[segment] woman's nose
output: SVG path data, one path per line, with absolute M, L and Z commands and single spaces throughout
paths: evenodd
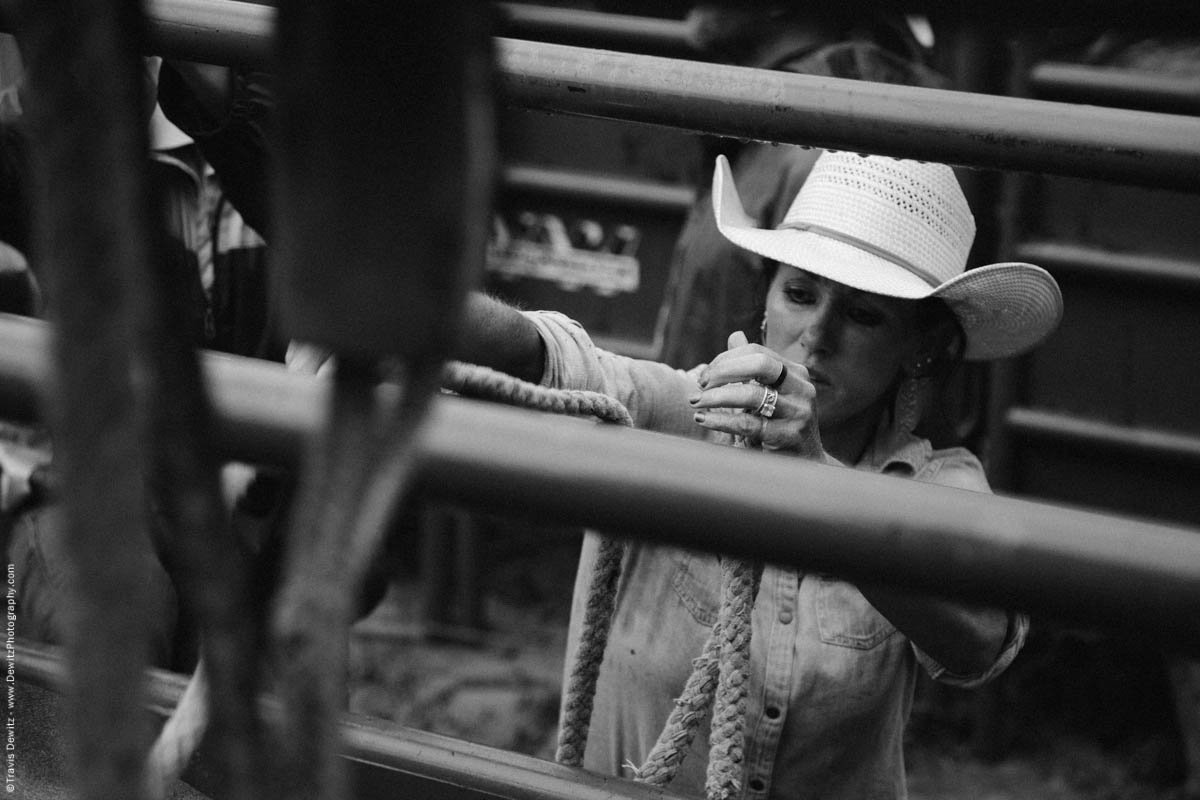
M 833 308 L 828 304 L 822 304 L 815 308 L 800 337 L 801 342 L 809 353 L 820 353 L 832 351 L 836 347 L 837 329 L 837 319 Z

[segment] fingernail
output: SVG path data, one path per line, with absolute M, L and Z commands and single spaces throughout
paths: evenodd
M 700 398 L 700 394 L 696 394 L 689 397 L 688 400 L 689 403 L 694 405 L 699 402 Z
M 703 423 L 705 419 L 705 414 L 701 412 L 695 413 L 693 418 L 696 423 Z
M 708 379 L 707 375 L 702 375 L 698 381 L 699 386 L 703 389 L 707 388 L 708 384 Z

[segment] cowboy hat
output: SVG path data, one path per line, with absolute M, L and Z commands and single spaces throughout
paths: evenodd
M 965 334 L 965 359 L 982 360 L 1014 356 L 1035 346 L 1054 330 L 1062 315 L 1062 295 L 1053 277 L 1040 267 L 1023 263 L 1001 263 L 965 270 L 976 225 L 953 171 L 946 165 L 829 151 L 820 156 L 778 228 L 762 229 L 745 213 L 726 158 L 718 155 L 712 193 L 717 227 L 730 242 L 765 257 L 866 292 L 907 299 L 941 298 L 956 316 Z

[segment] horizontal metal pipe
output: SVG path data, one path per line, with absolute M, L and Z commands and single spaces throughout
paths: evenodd
M 543 40 L 566 44 L 669 55 L 680 57 L 694 53 L 688 37 L 689 27 L 684 21 L 643 16 L 600 12 L 582 9 L 551 7 L 525 3 L 496 3 L 500 11 L 500 34 L 514 38 Z
M 414 797 L 447 796 L 445 787 L 454 787 L 456 798 L 530 800 L 683 800 L 681 795 L 646 785 L 566 767 L 549 761 L 404 727 L 379 719 L 345 713 L 340 724 L 341 755 L 347 760 L 353 781 L 371 788 L 355 795 L 361 797 Z M 57 693 L 65 691 L 69 679 L 61 656 L 56 648 L 21 642 L 15 646 L 15 673 L 19 682 Z M 188 681 L 181 675 L 154 669 L 147 671 L 146 692 L 151 709 L 162 719 L 177 705 Z M 203 777 L 211 777 L 211 769 L 192 769 Z M 209 793 L 221 787 L 196 786 Z M 206 754 L 202 749 L 198 758 L 203 768 Z
M 940 161 L 972 167 L 1039 172 L 1200 191 L 1200 120 L 1164 114 L 846 80 L 557 45 L 501 39 L 498 43 L 499 73 L 508 103 L 528 108 L 652 124 L 724 136 Z M 250 58 L 267 62 L 271 8 L 226 0 L 152 0 L 148 8 L 154 44 L 178 57 L 217 61 Z M 221 11 L 228 6 L 236 7 L 227 17 Z
M 1047 241 L 1026 241 L 1017 246 L 1017 259 L 1040 265 L 1059 276 L 1075 273 L 1088 278 L 1101 277 L 1118 280 L 1135 281 L 1140 285 L 1151 284 L 1177 290 L 1200 290 L 1200 262 L 1135 253 L 1106 250 L 1084 245 Z
M 1151 428 L 1121 426 L 1062 413 L 1014 406 L 1006 413 L 1006 424 L 1014 434 L 1027 438 L 1095 450 L 1101 450 L 1121 456 L 1184 463 L 1194 467 L 1200 465 L 1200 436 Z
M 144 9 L 154 54 L 168 55 L 174 58 L 229 66 L 266 67 L 271 64 L 275 15 L 274 6 L 236 0 L 147 0 Z
M 689 209 L 696 196 L 695 190 L 681 185 L 602 174 L 520 164 L 503 168 L 503 189 L 511 191 L 532 192 L 561 198 L 673 213 L 684 213 Z
M 1161 636 L 1168 646 L 1200 646 L 1200 533 L 1193 530 L 928 485 L 781 457 L 773 457 L 635 430 L 605 426 L 447 396 L 435 403 L 421 447 L 418 487 L 426 496 L 466 508 L 571 525 L 592 525 L 628 535 L 757 558 L 862 580 L 881 580 L 944 594 L 1078 617 Z M 248 460 L 295 459 L 322 417 L 327 388 L 323 383 L 248 359 L 210 356 L 205 360 L 222 441 L 230 452 Z M 0 367 L 19 366 L 0 375 L 4 384 L 44 374 L 21 364 L 41 359 L 45 335 L 33 321 L 0 319 Z M 45 386 L 24 386 L 29 395 Z
M 1200 191 L 1200 120 L 1163 114 L 874 83 L 516 41 L 499 42 L 502 84 L 511 103 L 544 111 L 620 119 L 735 137 L 947 162 L 966 166 L 1042 172 Z
M 1058 62 L 1044 62 L 1035 66 L 1029 73 L 1029 87 L 1036 96 L 1064 101 L 1179 114 L 1200 115 L 1200 85 L 1194 77 L 1172 75 L 1145 70 Z

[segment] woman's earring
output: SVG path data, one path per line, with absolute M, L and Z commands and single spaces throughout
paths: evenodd
M 922 410 L 922 395 L 928 380 L 927 375 L 933 364 L 934 356 L 927 356 L 905 371 L 905 376 L 898 389 L 895 400 L 894 417 L 896 427 L 907 433 L 912 433 L 920 422 Z
M 765 311 L 760 326 L 760 342 L 758 343 L 765 345 L 767 330 L 767 320 Z
M 917 378 L 910 375 L 902 381 L 896 395 L 894 414 L 895 424 L 898 429 L 906 433 L 913 433 L 920 420 L 920 392 Z

